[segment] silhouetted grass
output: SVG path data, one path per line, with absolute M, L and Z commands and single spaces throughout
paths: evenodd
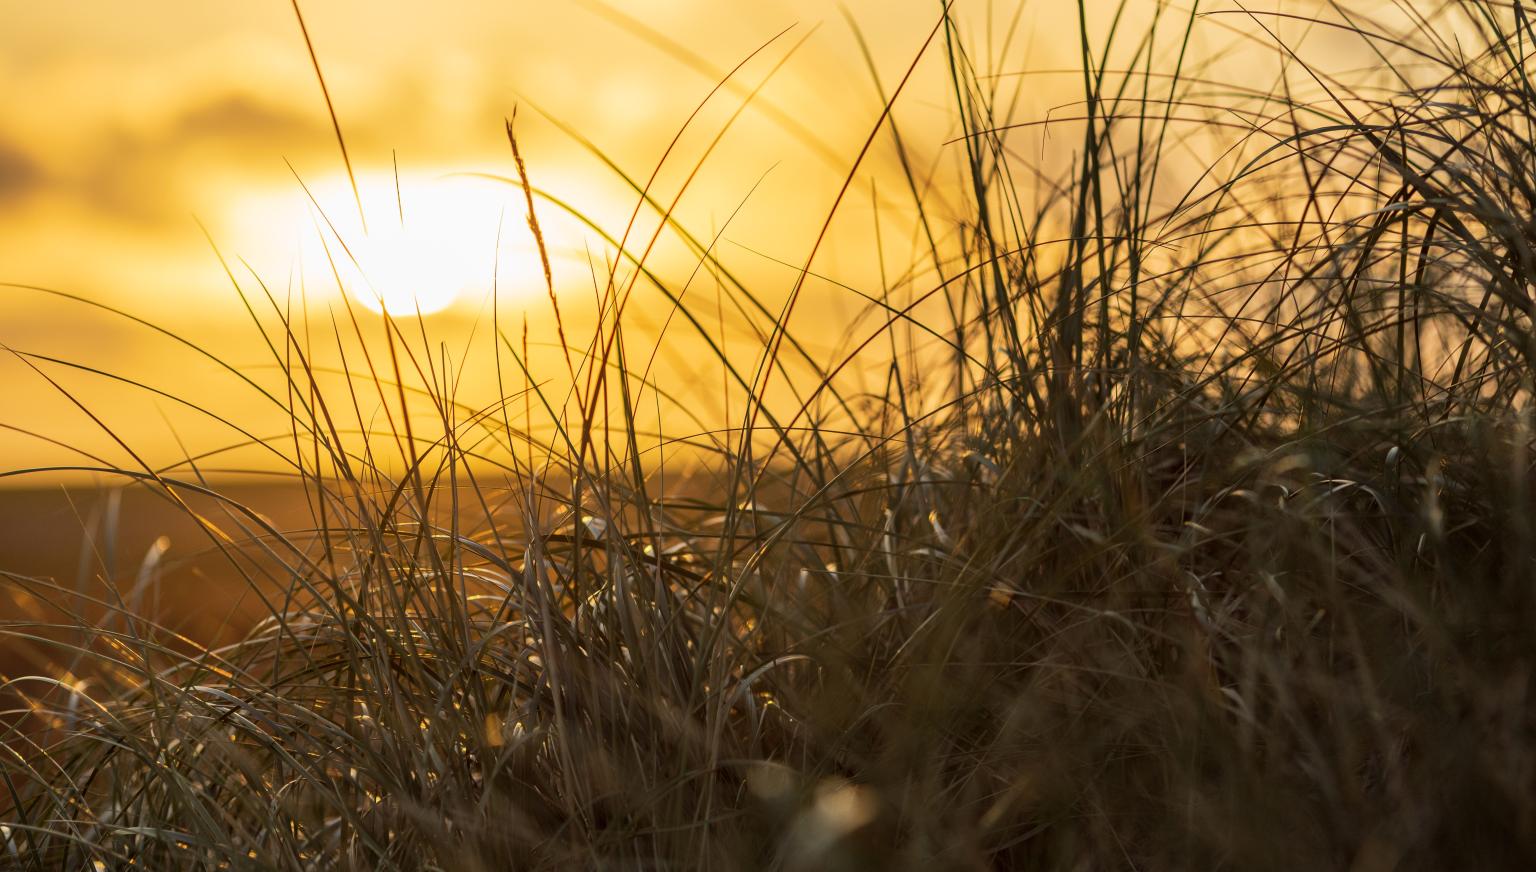
M 1159 9 L 1147 31 L 1111 30 L 1119 48 L 1092 43 L 1083 2 L 1081 97 L 1050 121 L 1049 166 L 1009 146 L 1038 120 L 1016 118 L 1009 79 L 978 68 L 955 24 L 940 19 L 928 46 L 951 70 L 964 209 L 941 211 L 894 115 L 882 115 L 865 149 L 894 147 L 916 218 L 925 257 L 869 300 L 843 360 L 821 361 L 795 338 L 810 257 L 782 308 L 735 280 L 647 182 L 635 181 L 637 222 L 603 233 L 624 256 L 601 285 L 601 326 L 570 353 L 569 396 L 530 368 L 526 327 L 495 323 L 501 403 L 480 409 L 455 402 L 452 371 L 415 319 L 353 317 L 335 330 L 384 331 L 344 394 L 320 389 L 301 318 L 262 290 L 250 297 L 286 375 L 292 438 L 266 441 L 308 489 L 314 529 L 276 530 L 243 505 L 201 511 L 214 546 L 266 601 L 270 616 L 239 642 L 205 650 L 155 625 L 135 597 L 96 596 L 39 579 L 9 578 L 58 613 L 6 627 L 14 643 L 47 646 L 67 674 L 11 680 L 23 706 L 5 744 L 6 864 L 17 869 L 990 868 L 1284 869 L 1523 868 L 1536 861 L 1536 588 L 1530 375 L 1536 344 L 1536 117 L 1530 12 L 1520 5 L 1470 0 L 1411 10 L 1397 31 L 1337 8 L 1326 21 L 1381 53 L 1358 82 L 1332 78 L 1270 41 L 1290 69 L 1272 89 L 1209 80 L 1187 51 L 1190 30 L 1238 23 L 1261 42 L 1281 18 Z M 625 343 L 626 306 L 638 288 L 670 297 L 676 329 L 715 353 L 741 426 L 687 440 L 659 463 L 637 408 L 687 415 L 650 376 L 652 352 Z M 767 316 L 754 369 L 739 368 L 720 346 L 712 308 L 647 271 L 651 224 L 684 240 L 745 315 Z M 177 503 L 219 497 L 193 466 L 117 471 Z M 562 205 L 535 189 L 518 155 L 529 219 Z M 887 381 L 871 394 L 854 386 L 878 352 Z M 1211 130 L 1226 150 L 1194 164 Z

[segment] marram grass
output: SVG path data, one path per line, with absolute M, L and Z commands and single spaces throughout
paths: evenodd
M 281 530 L 232 500 L 204 522 L 269 614 L 240 640 L 206 649 L 155 624 L 132 589 L 119 598 L 10 574 L 5 582 L 50 605 L 49 618 L 9 621 L 9 644 L 45 647 L 67 673 L 13 677 L 0 785 L 5 813 L 0 862 L 14 869 L 1357 869 L 1529 868 L 1536 863 L 1536 544 L 1531 406 L 1536 307 L 1536 118 L 1531 11 L 1516 3 L 1412 4 L 1395 30 L 1342 6 L 1317 25 L 1346 30 L 1386 65 L 1353 81 L 1309 68 L 1277 34 L 1281 16 L 1237 16 L 1288 72 L 1263 90 L 1206 79 L 1191 39 L 1234 18 L 1149 3 L 1151 25 L 1084 44 L 1079 98 L 1051 122 L 1051 149 L 1072 159 L 1036 169 L 1009 139 L 1034 120 L 1014 118 L 1003 77 L 980 74 L 959 28 L 941 19 L 927 48 L 950 72 L 962 199 L 930 204 L 924 166 L 905 155 L 899 113 L 880 114 L 870 146 L 897 148 L 927 249 L 909 294 L 870 296 L 861 361 L 885 348 L 884 385 L 857 389 L 842 361 L 816 362 L 795 336 L 799 285 L 783 310 L 767 306 L 711 259 L 708 239 L 671 226 L 744 309 L 771 316 L 754 369 L 719 357 L 739 422 L 656 463 L 638 411 L 661 402 L 645 350 L 623 340 L 629 295 L 647 281 L 644 240 L 607 228 L 635 258 L 602 289 L 602 327 L 572 342 L 555 373 L 530 372 L 527 334 L 497 323 L 502 403 L 462 409 L 413 317 L 383 321 L 387 352 L 359 363 L 349 394 L 319 390 L 301 325 L 279 304 L 267 321 L 295 431 L 285 448 L 312 506 L 308 529 Z M 203 513 L 219 489 L 189 467 L 117 469 L 125 479 Z M 359 392 L 400 413 L 357 447 Z M 701 303 L 673 292 L 679 326 L 713 335 Z M 1189 172 L 1198 137 L 1214 129 L 1230 147 Z M 517 159 L 535 235 L 537 167 Z M 669 215 L 670 204 L 636 179 L 639 208 Z

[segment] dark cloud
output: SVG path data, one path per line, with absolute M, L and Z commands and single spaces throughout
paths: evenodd
M 329 146 L 329 129 L 299 111 L 265 103 L 241 93 L 225 93 L 192 103 L 153 129 L 132 131 L 118 126 L 98 134 L 92 155 L 74 165 L 70 187 L 72 195 L 101 213 L 147 227 L 186 220 L 200 171 L 211 167 L 269 173 L 282 167 L 281 159 Z
M 315 155 L 334 162 L 335 139 L 325 115 L 311 106 L 289 106 L 240 91 L 219 91 L 181 100 L 158 124 L 132 127 L 109 122 L 93 133 L 86 151 L 48 173 L 0 137 L 0 206 L 18 202 L 21 196 L 36 193 L 80 205 L 102 217 L 148 231 L 186 222 L 190 214 L 208 205 L 197 188 L 211 174 L 224 177 L 237 176 L 279 184 L 293 183 L 282 161 L 289 158 L 302 168 L 313 164 Z M 348 128 L 349 141 L 368 142 L 370 129 L 365 122 Z
M 197 105 L 180 114 L 161 138 L 173 144 L 194 139 L 227 141 L 251 150 L 271 152 L 276 147 L 303 142 L 315 136 L 325 136 L 326 130 L 307 114 L 263 103 L 243 94 L 229 94 Z
M 13 146 L 0 141 L 0 204 L 7 203 L 26 195 L 40 187 L 45 179 L 45 173 L 38 164 Z

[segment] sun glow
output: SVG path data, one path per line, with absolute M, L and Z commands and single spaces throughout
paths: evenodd
M 397 178 L 393 173 L 371 173 L 358 175 L 358 204 L 345 177 L 331 178 L 307 185 L 310 196 L 300 191 L 249 197 L 234 214 L 234 232 L 248 260 L 276 276 L 297 269 L 309 299 L 339 288 L 349 299 L 373 311 L 399 315 L 430 314 L 446 310 L 461 302 L 480 302 L 496 287 L 501 298 L 522 298 L 543 288 L 542 264 L 526 229 L 520 191 L 503 184 L 441 173 Z
M 489 279 L 494 242 L 476 246 L 468 227 L 462 225 L 457 212 L 420 216 L 415 223 L 384 222 L 384 226 L 372 225 L 362 239 L 348 246 L 352 269 L 343 270 L 343 283 L 354 300 L 373 310 L 399 314 L 429 314 L 441 311 L 475 288 L 481 278 Z

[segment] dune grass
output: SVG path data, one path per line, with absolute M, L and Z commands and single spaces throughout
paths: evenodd
M 17 677 L 0 775 L 7 821 L 0 857 L 12 869 L 999 868 L 1275 869 L 1526 868 L 1536 861 L 1536 583 L 1530 374 L 1536 346 L 1536 116 L 1530 12 L 1516 3 L 1415 4 L 1393 28 L 1336 6 L 1316 26 L 1348 31 L 1379 69 L 1352 82 L 1309 67 L 1278 34 L 1282 18 L 1160 7 L 1151 26 L 1090 44 L 1087 18 L 1115 12 L 1084 1 L 1081 93 L 1049 121 L 1056 163 L 1037 167 L 1011 143 L 1040 119 L 1015 117 L 1007 77 L 979 69 L 959 28 L 940 18 L 926 50 L 950 69 L 964 206 L 946 213 L 930 199 L 921 157 L 905 150 L 899 112 L 881 113 L 865 149 L 894 149 L 917 218 L 923 259 L 872 295 L 845 357 L 823 361 L 797 339 L 805 277 L 777 309 L 710 258 L 711 237 L 666 222 L 743 310 L 767 316 L 754 369 L 713 361 L 738 397 L 737 426 L 681 441 L 661 463 L 636 409 L 674 404 L 624 330 L 631 293 L 668 295 L 678 331 L 703 348 L 718 335 L 708 307 L 644 268 L 652 240 L 606 228 L 629 261 L 606 282 L 597 333 L 570 339 L 567 373 L 530 373 L 526 327 L 494 324 L 501 403 L 466 409 L 416 318 L 386 318 L 383 356 L 356 362 L 351 394 L 322 390 L 299 318 L 277 297 L 251 295 L 286 375 L 292 438 L 267 441 L 304 482 L 313 529 L 280 530 L 219 494 L 191 465 L 117 473 L 205 514 L 211 540 L 271 612 L 243 639 L 205 649 L 155 624 L 138 595 L 96 596 L 48 580 L 7 577 L 56 611 L 4 627 L 14 644 L 49 646 L 68 675 Z M 1189 51 L 1192 31 L 1238 23 L 1289 70 L 1273 87 L 1211 81 Z M 554 207 L 518 155 L 530 223 Z M 637 214 L 671 215 L 672 202 L 636 179 Z M 1189 172 L 1198 137 L 1215 130 L 1228 149 Z M 360 443 L 365 407 L 396 411 Z M 854 387 L 882 353 L 878 390 Z

